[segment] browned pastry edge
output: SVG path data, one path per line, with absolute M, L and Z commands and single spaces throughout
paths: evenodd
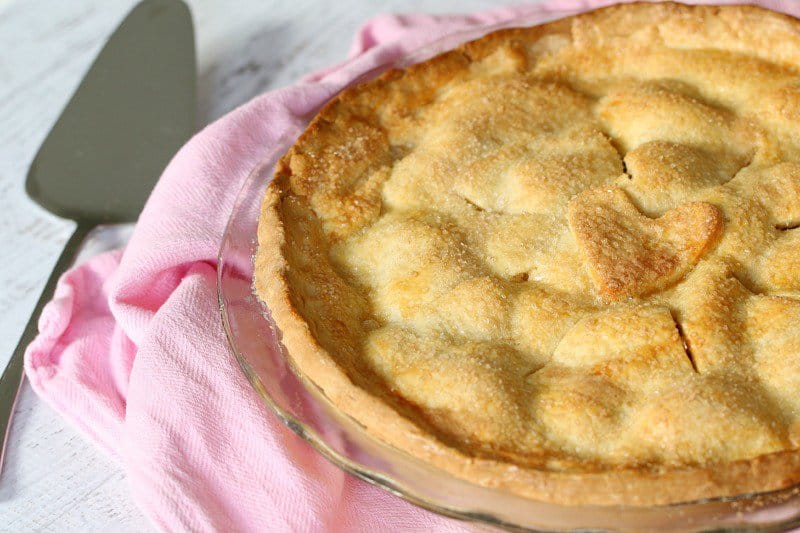
M 339 115 L 343 105 L 358 100 L 385 101 L 391 81 L 407 76 L 424 78 L 428 82 L 434 81 L 439 70 L 453 69 L 453 65 L 485 57 L 509 37 L 533 42 L 548 34 L 565 32 L 564 20 L 532 28 L 502 30 L 403 71 L 391 70 L 373 82 L 345 90 L 324 107 L 295 145 L 279 163 L 274 181 L 267 188 L 258 228 L 258 250 L 255 262 L 255 287 L 257 295 L 268 305 L 296 368 L 321 389 L 334 406 L 363 426 L 368 434 L 387 444 L 444 470 L 457 477 L 488 487 L 498 488 L 540 501 L 568 505 L 618 505 L 651 506 L 782 489 L 800 483 L 800 451 L 793 450 L 760 456 L 752 459 L 718 464 L 706 467 L 664 468 L 631 468 L 588 473 L 575 473 L 540 470 L 498 460 L 472 456 L 445 444 L 413 421 L 403 416 L 381 399 L 353 383 L 345 372 L 315 338 L 308 324 L 291 302 L 289 284 L 285 275 L 288 265 L 283 250 L 285 243 L 283 214 L 279 206 L 291 187 L 289 157 L 305 144 L 313 141 L 335 121 L 348 119 Z M 628 10 L 646 13 L 649 4 L 637 3 L 610 7 L 576 17 L 590 20 L 606 10 Z M 767 12 L 750 5 L 724 8 Z M 674 10 L 697 9 L 670 3 Z

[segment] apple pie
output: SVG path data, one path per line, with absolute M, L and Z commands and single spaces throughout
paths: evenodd
M 500 30 L 433 59 L 344 91 L 324 108 L 280 162 L 265 197 L 259 224 L 254 286 L 276 322 L 295 368 L 373 437 L 465 480 L 543 501 L 573 505 L 653 505 L 774 490 L 800 483 L 800 20 L 755 7 L 636 3 L 609 7 L 535 27 Z

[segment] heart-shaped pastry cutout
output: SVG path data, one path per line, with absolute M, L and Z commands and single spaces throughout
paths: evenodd
M 654 220 L 640 213 L 623 190 L 616 187 L 605 187 L 586 190 L 572 198 L 568 206 L 568 221 L 585 264 L 598 291 L 607 300 L 646 295 L 667 287 L 685 274 L 711 246 L 720 234 L 723 226 L 723 216 L 714 205 L 704 202 L 684 203 Z

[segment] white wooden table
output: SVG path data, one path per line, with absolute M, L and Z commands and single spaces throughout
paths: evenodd
M 4 367 L 13 350 L 49 272 L 72 229 L 71 223 L 46 214 L 25 197 L 23 184 L 30 161 L 96 54 L 135 0 L 0 0 L 0 250 L 0 366 Z M 305 73 L 344 59 L 356 28 L 369 17 L 382 12 L 459 12 L 488 8 L 498 3 L 490 0 L 240 0 L 189 0 L 195 22 L 199 75 L 199 126 L 214 120 L 259 93 L 291 83 Z M 5 468 L 0 481 L 0 531 L 54 530 L 63 531 L 144 531 L 152 528 L 130 498 L 123 471 L 40 402 L 26 383 L 18 401 Z

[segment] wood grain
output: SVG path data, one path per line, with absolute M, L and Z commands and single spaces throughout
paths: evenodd
M 0 265 L 0 311 L 0 364 L 3 368 L 13 350 L 47 276 L 72 229 L 72 223 L 47 214 L 25 197 L 23 184 L 30 161 L 103 43 L 135 2 L 131 0 L 89 0 L 58 2 L 51 0 L 0 0 L 0 129 L 0 243 L 4 252 Z M 261 92 L 291 83 L 308 72 L 344 60 L 354 32 L 367 18 L 383 12 L 461 12 L 488 8 L 497 4 L 489 0 L 336 0 L 293 0 L 289 2 L 274 0 L 188 0 L 195 20 L 199 71 L 199 118 L 205 125 Z M 0 531 L 143 531 L 152 527 L 130 498 L 122 470 L 40 401 L 26 383 L 19 400 L 10 438 L 5 470 L 0 481 Z

